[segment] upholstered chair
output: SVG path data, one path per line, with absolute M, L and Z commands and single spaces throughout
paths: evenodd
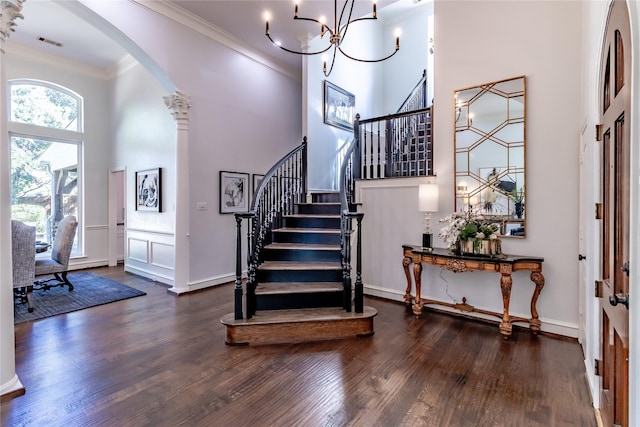
M 27 301 L 29 313 L 33 311 L 32 293 L 35 273 L 35 253 L 36 227 L 28 225 L 22 222 L 15 220 L 11 220 L 12 244 L 12 260 L 14 296 L 23 302 Z
M 75 216 L 70 215 L 63 218 L 58 224 L 54 240 L 50 259 L 37 259 L 35 265 L 35 276 L 49 275 L 53 274 L 54 278 L 43 280 L 36 280 L 34 284 L 35 288 L 47 290 L 52 287 L 68 285 L 69 291 L 73 291 L 73 286 L 67 278 L 68 265 L 77 227 L 77 221 Z

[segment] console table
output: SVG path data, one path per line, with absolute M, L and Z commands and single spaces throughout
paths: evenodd
M 484 256 L 462 255 L 455 254 L 445 249 L 437 248 L 426 250 L 419 246 L 411 245 L 403 245 L 403 266 L 407 280 L 407 287 L 404 297 L 405 303 L 409 306 L 413 300 L 413 313 L 420 316 L 424 304 L 433 304 L 447 306 L 466 312 L 476 312 L 501 318 L 500 331 L 505 339 L 511 335 L 512 327 L 512 322 L 524 322 L 529 323 L 531 331 L 536 335 L 540 330 L 541 325 L 536 307 L 537 300 L 544 286 L 545 281 L 542 271 L 543 258 L 537 257 L 513 255 Z M 501 274 L 500 283 L 503 302 L 503 314 L 499 313 L 478 309 L 466 303 L 465 297 L 462 303 L 450 303 L 421 298 L 421 283 L 422 263 L 435 265 L 456 273 L 475 271 L 481 271 L 496 272 Z M 534 283 L 535 287 L 531 301 L 531 319 L 509 315 L 509 307 L 512 283 L 511 273 L 520 270 L 531 271 L 530 279 Z M 411 297 L 412 283 L 409 266 L 413 263 L 416 292 L 415 298 Z

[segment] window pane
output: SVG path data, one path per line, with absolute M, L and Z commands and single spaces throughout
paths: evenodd
M 78 118 L 79 110 L 79 102 L 78 98 L 70 94 L 50 87 L 27 84 L 13 83 L 11 87 L 11 104 L 10 121 L 24 123 L 53 128 L 80 131 Z
M 11 136 L 11 190 L 12 218 L 37 226 L 37 240 L 53 242 L 54 233 L 58 223 L 65 215 L 73 215 L 78 217 L 78 145 L 71 143 L 63 143 L 54 141 L 15 136 Z

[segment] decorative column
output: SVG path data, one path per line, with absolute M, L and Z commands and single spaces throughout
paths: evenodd
M 23 0 L 1 0 L 0 5 L 0 147 L 0 233 L 2 237 L 0 241 L 0 322 L 1 326 L 0 331 L 0 395 L 3 399 L 16 397 L 24 394 L 25 390 L 15 371 L 15 348 L 14 329 L 11 242 L 10 237 L 11 233 L 10 164 L 10 151 L 7 131 L 7 80 L 5 74 L 4 51 L 4 44 L 14 29 L 16 18 L 24 18 L 21 14 Z
M 188 131 L 190 102 L 189 96 L 177 90 L 174 94 L 164 97 L 165 104 L 170 110 L 176 121 L 177 129 L 175 159 L 175 169 L 176 193 L 174 219 L 175 223 L 174 236 L 175 263 L 174 270 L 174 286 L 168 291 L 177 294 L 189 292 L 190 251 L 189 232 L 190 193 L 189 176 L 189 135 Z

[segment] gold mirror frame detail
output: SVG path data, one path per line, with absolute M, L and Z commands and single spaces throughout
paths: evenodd
M 500 233 L 505 237 L 526 237 L 525 178 L 526 114 L 526 76 L 520 76 L 454 91 L 454 128 L 455 206 L 457 211 L 472 209 L 487 218 L 493 219 L 501 225 Z

